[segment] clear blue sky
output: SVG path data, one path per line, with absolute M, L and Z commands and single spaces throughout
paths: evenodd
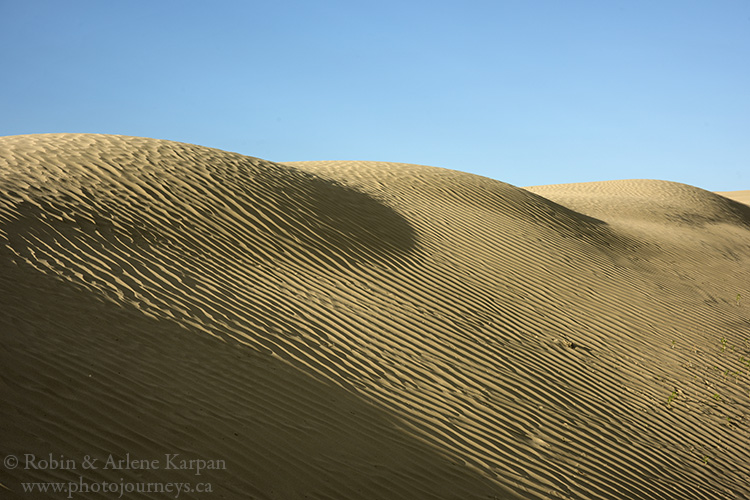
M 477 173 L 519 186 L 629 178 L 652 178 L 679 181 L 712 190 L 750 189 L 750 1 L 688 1 L 654 0 L 360 1 L 356 0 L 178 1 L 155 0 L 81 1 L 0 1 L 0 135 L 58 132 L 82 132 L 133 135 L 193 143 L 278 161 L 357 159 L 417 163 Z

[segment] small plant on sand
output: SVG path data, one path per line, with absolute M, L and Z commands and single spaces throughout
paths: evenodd
M 671 406 L 671 402 L 677 397 L 677 391 L 673 391 L 669 397 L 667 401 L 667 405 L 670 406 Z
M 680 348 L 675 340 L 670 341 L 670 348 L 686 353 L 694 353 L 690 360 L 681 360 L 680 365 L 688 371 L 689 389 L 676 387 L 668 396 L 666 402 L 668 409 L 691 411 L 696 407 L 693 403 L 697 403 L 704 413 L 711 415 L 711 421 L 718 422 L 722 432 L 746 431 L 750 417 L 745 405 L 750 392 L 750 340 L 746 338 L 738 338 L 738 332 L 728 332 L 724 335 L 717 335 L 711 349 L 701 349 L 691 344 L 684 348 Z M 695 458 L 702 458 L 703 464 L 708 464 L 709 458 L 715 458 L 705 454 L 706 449 Z M 678 401 L 685 401 L 685 405 L 672 405 Z
M 736 303 L 739 307 L 741 299 L 741 295 L 739 292 L 736 297 Z

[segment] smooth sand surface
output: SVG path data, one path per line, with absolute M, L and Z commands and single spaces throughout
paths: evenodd
M 741 191 L 719 192 L 717 193 L 726 197 L 745 204 L 750 206 L 750 190 L 743 190 Z
M 210 483 L 213 494 L 182 492 L 178 498 L 339 499 L 748 499 L 750 452 L 750 212 L 746 195 L 718 194 L 672 182 L 636 180 L 521 188 L 466 173 L 424 166 L 367 162 L 310 162 L 282 164 L 187 144 L 122 136 L 54 134 L 0 138 L 0 414 L 2 455 L 21 457 L 20 466 L 0 468 L 0 498 L 67 498 L 24 493 L 23 482 Z M 215 470 L 169 469 L 164 454 L 215 462 Z M 25 455 L 72 459 L 78 469 L 25 466 Z M 108 456 L 155 461 L 159 468 L 102 468 Z M 85 456 L 101 460 L 98 468 L 82 469 Z M 174 494 L 150 493 L 127 498 L 175 498 Z

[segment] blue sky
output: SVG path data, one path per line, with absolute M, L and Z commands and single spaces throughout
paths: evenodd
M 0 135 L 58 132 L 83 132 L 143 136 L 199 144 L 277 161 L 326 160 L 371 160 L 418 163 L 475 173 L 520 186 L 630 178 L 653 178 L 682 182 L 713 190 L 750 189 L 750 1 L 593 0 L 329 1 L 77 1 L 0 0 Z

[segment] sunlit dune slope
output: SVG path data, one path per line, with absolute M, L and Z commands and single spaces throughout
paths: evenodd
M 121 136 L 58 134 L 0 138 L 0 351 L 2 355 L 2 444 L 5 455 L 124 456 L 163 460 L 166 453 L 227 463 L 198 477 L 192 470 L 42 470 L 20 467 L 0 471 L 3 492 L 23 498 L 22 481 L 87 481 L 210 482 L 217 498 L 486 498 L 748 498 L 750 422 L 750 207 L 717 194 L 676 183 L 643 180 L 522 188 L 465 173 L 415 165 L 366 162 L 310 162 L 282 164 L 193 145 Z
M 720 192 L 718 194 L 722 195 L 726 197 L 745 204 L 750 206 L 750 190 L 744 190 L 740 191 Z

